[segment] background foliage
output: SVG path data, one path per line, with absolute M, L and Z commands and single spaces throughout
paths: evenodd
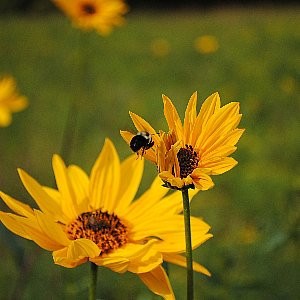
M 150 121 L 154 127 L 166 129 L 162 109 L 161 93 L 166 94 L 173 100 L 182 116 L 189 96 L 197 89 L 200 102 L 214 92 L 219 91 L 222 102 L 240 101 L 243 115 L 241 127 L 247 128 L 234 156 L 240 163 L 234 170 L 215 178 L 216 185 L 213 190 L 201 193 L 192 203 L 192 213 L 205 219 L 212 227 L 213 238 L 195 251 L 195 258 L 206 266 L 213 274 L 211 278 L 196 274 L 196 299 L 296 299 L 300 293 L 298 282 L 299 268 L 297 257 L 299 214 L 299 123 L 299 64 L 300 36 L 296 29 L 300 26 L 298 9 L 272 10 L 227 10 L 204 13 L 200 11 L 175 11 L 171 13 L 132 13 L 127 16 L 128 26 L 114 31 L 112 35 L 104 39 L 94 33 L 83 34 L 70 26 L 69 21 L 59 14 L 21 16 L 13 15 L 0 17 L 0 74 L 9 73 L 16 77 L 20 91 L 29 98 L 30 106 L 23 112 L 15 114 L 12 126 L 0 130 L 1 151 L 0 156 L 0 189 L 32 205 L 33 201 L 23 188 L 17 175 L 16 168 L 20 166 L 45 185 L 52 185 L 51 156 L 60 150 L 69 101 L 76 96 L 79 100 L 80 113 L 70 161 L 81 166 L 89 172 L 107 136 L 112 138 L 122 158 L 131 152 L 119 135 L 119 129 L 134 130 L 127 111 L 132 110 Z M 51 254 L 41 250 L 37 246 L 10 233 L 1 224 L 0 231 L 0 251 L 1 255 L 0 282 L 1 299 L 75 299 L 85 298 L 88 278 L 88 265 L 69 270 L 53 265 Z M 98 292 L 102 299 L 156 299 L 131 273 L 120 276 L 104 269 L 100 274 Z M 214 36 L 220 45 L 216 53 L 202 54 L 196 51 L 194 44 L 197 37 L 208 34 Z M 185 271 L 178 267 L 170 266 L 170 277 L 178 299 L 183 299 L 185 292 Z M 141 190 L 145 189 L 155 174 L 155 167 L 146 163 L 146 170 Z

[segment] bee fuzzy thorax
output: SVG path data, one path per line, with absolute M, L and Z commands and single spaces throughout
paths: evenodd
M 145 131 L 140 131 L 142 132 L 138 132 L 135 136 L 134 135 L 130 142 L 130 148 L 139 155 L 140 153 L 142 157 L 146 150 L 147 150 L 154 146 L 154 142 L 150 133 Z M 141 154 L 140 152 L 141 149 Z

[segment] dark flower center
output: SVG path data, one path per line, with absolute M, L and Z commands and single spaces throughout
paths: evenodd
M 120 220 L 115 214 L 110 214 L 107 212 L 103 212 L 100 210 L 95 210 L 97 211 L 83 213 L 77 217 L 77 219 L 70 223 L 66 227 L 66 232 L 70 240 L 75 240 L 81 238 L 85 238 L 93 241 L 99 247 L 100 251 L 100 255 L 109 253 L 113 250 L 118 248 L 127 243 L 128 239 L 127 234 L 127 228 Z
M 180 177 L 185 179 L 188 175 L 192 173 L 194 169 L 198 167 L 199 159 L 198 155 L 196 153 L 191 145 L 185 145 L 185 148 L 180 148 L 180 149 L 177 154 L 180 170 Z
M 86 3 L 82 5 L 82 10 L 84 13 L 84 14 L 88 15 L 92 15 L 96 13 L 96 7 L 90 3 Z

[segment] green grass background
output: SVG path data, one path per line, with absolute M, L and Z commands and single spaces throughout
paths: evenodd
M 299 79 L 300 21 L 297 9 L 278 9 L 218 10 L 207 13 L 187 11 L 152 13 L 132 12 L 126 17 L 127 25 L 114 31 L 110 36 L 103 38 L 94 33 L 83 34 L 71 26 L 69 21 L 61 15 L 0 16 L 0 74 L 12 74 L 17 80 L 20 92 L 28 97 L 30 105 L 25 111 L 15 114 L 12 125 L 7 128 L 0 128 L 0 189 L 34 206 L 33 201 L 22 186 L 16 171 L 17 166 L 23 168 L 44 185 L 53 185 L 51 156 L 60 151 L 69 102 L 75 98 L 79 100 L 79 116 L 75 139 L 68 162 L 78 164 L 89 172 L 103 144 L 105 136 L 112 138 L 122 159 L 131 153 L 119 134 L 119 130 L 134 130 L 127 111 L 132 110 L 145 118 L 156 128 L 166 129 L 162 108 L 161 93 L 171 98 L 182 116 L 189 97 L 197 89 L 199 104 L 214 91 L 220 92 L 222 104 L 239 100 L 243 117 L 240 127 L 247 130 L 238 145 L 238 151 L 233 155 L 239 162 L 238 166 L 224 175 L 214 177 L 215 189 L 199 194 L 192 203 L 192 215 L 203 217 L 211 226 L 214 237 L 194 252 L 194 257 L 212 272 L 211 279 L 199 274 L 195 275 L 195 299 L 297 299 L 300 293 L 299 282 L 299 246 L 297 226 L 299 227 Z M 14 235 L 0 225 L 0 299 L 86 299 L 89 269 L 86 265 L 70 270 L 53 264 L 51 255 L 31 242 Z M 98 285 L 98 299 L 158 299 L 132 274 L 121 275 L 100 269 Z M 193 46 L 196 37 L 207 34 L 215 36 L 220 46 L 217 52 L 206 55 L 198 53 Z M 185 299 L 185 269 L 170 265 L 170 279 L 178 299 Z M 170 53 L 163 57 L 156 57 L 151 50 L 151 43 L 157 39 L 165 39 L 170 45 Z M 141 191 L 145 190 L 155 175 L 155 167 L 147 162 Z

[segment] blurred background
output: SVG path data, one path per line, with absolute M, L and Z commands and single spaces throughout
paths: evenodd
M 192 202 L 192 215 L 200 216 L 211 225 L 214 237 L 194 252 L 194 258 L 212 272 L 211 279 L 199 274 L 195 275 L 195 299 L 299 299 L 299 203 L 300 187 L 299 164 L 299 77 L 300 29 L 299 6 L 292 2 L 285 6 L 278 6 L 282 1 L 259 2 L 217 1 L 185 1 L 185 7 L 181 1 L 130 1 L 131 8 L 126 17 L 126 25 L 104 38 L 93 32 L 83 33 L 71 26 L 71 22 L 48 1 L 2 0 L 0 4 L 0 75 L 10 74 L 15 77 L 20 93 L 28 97 L 29 108 L 13 115 L 13 122 L 8 128 L 0 128 L 0 190 L 33 206 L 33 201 L 22 186 L 17 174 L 17 167 L 23 168 L 44 185 L 54 186 L 51 160 L 53 153 L 60 153 L 70 100 L 77 96 L 79 111 L 78 124 L 74 131 L 75 140 L 70 146 L 71 154 L 66 163 L 75 163 L 89 172 L 103 144 L 105 137 L 111 137 L 122 159 L 130 154 L 130 150 L 119 134 L 119 129 L 135 131 L 127 111 L 133 111 L 146 119 L 156 128 L 167 129 L 163 114 L 161 94 L 166 94 L 171 98 L 182 116 L 189 98 L 194 91 L 198 91 L 199 106 L 206 97 L 218 90 L 223 104 L 239 100 L 243 116 L 240 128 L 247 128 L 233 156 L 240 162 L 232 171 L 213 178 L 216 184 L 214 189 L 199 194 Z M 69 270 L 53 264 L 51 253 L 41 250 L 38 246 L 11 233 L 1 223 L 0 230 L 0 299 L 86 299 L 89 271 L 88 264 Z M 101 299 L 156 299 L 133 274 L 120 275 L 102 269 L 99 273 L 98 293 Z M 185 269 L 170 265 L 170 279 L 178 299 L 185 298 Z M 140 193 L 145 190 L 156 174 L 155 167 L 147 162 Z M 1 210 L 7 209 L 1 202 Z

